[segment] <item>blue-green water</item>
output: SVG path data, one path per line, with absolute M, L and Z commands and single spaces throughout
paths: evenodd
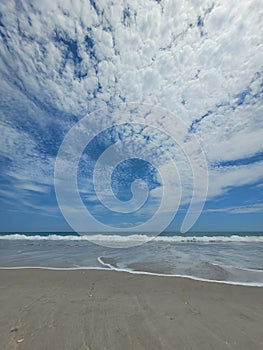
M 182 234 L 172 233 L 164 233 L 156 237 L 151 234 L 132 235 L 102 234 L 84 234 L 80 236 L 73 233 L 52 233 L 0 233 L 0 267 L 38 267 L 61 268 L 108 268 L 126 270 L 135 272 L 187 276 L 192 278 L 216 281 L 263 286 L 263 233 L 255 232 L 228 233 L 224 232 L 213 233 L 203 232 Z

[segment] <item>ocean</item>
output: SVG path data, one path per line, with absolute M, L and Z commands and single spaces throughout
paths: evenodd
M 112 234 L 88 234 L 78 235 L 74 233 L 0 233 L 0 268 L 20 268 L 25 267 L 59 269 L 77 269 L 81 268 L 92 269 L 111 269 L 136 273 L 175 276 L 221 283 L 259 286 L 263 286 L 263 232 L 249 232 L 189 233 L 185 234 L 173 233 L 163 233 L 155 238 L 153 234 L 132 234 L 128 235 Z

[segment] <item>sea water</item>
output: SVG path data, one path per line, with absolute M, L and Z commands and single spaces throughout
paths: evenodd
M 87 234 L 79 235 L 72 233 L 57 233 L 0 233 L 0 267 L 6 268 L 37 267 L 43 267 L 61 269 L 98 268 L 120 270 L 136 273 L 144 273 L 162 275 L 187 277 L 195 279 L 226 283 L 248 285 L 263 286 L 263 233 L 225 233 L 189 233 L 185 234 L 171 233 L 163 233 L 156 237 L 152 234 L 132 234 L 128 235 L 112 234 Z

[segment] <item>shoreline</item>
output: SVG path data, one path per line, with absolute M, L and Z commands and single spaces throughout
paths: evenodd
M 106 266 L 104 267 L 57 267 L 35 266 L 8 267 L 0 267 L 0 271 L 3 270 L 26 270 L 30 269 L 34 270 L 37 269 L 41 270 L 60 271 L 82 271 L 80 270 L 87 271 L 113 271 L 121 273 L 126 273 L 134 275 L 152 276 L 160 277 L 173 278 L 183 279 L 200 282 L 206 283 L 210 283 L 237 286 L 263 288 L 263 283 L 249 282 L 244 282 L 226 281 L 206 279 L 188 275 L 172 274 L 157 273 L 144 271 L 139 271 L 126 269 L 122 269 L 115 267 L 109 265 L 111 264 L 102 264 Z M 262 270 L 257 270 L 260 271 Z
M 34 268 L 35 269 L 0 269 L 0 303 L 1 307 L 0 320 L 0 347 L 5 350 L 17 348 L 32 350 L 66 349 L 91 350 L 160 350 L 190 350 L 203 350 L 246 349 L 262 350 L 263 344 L 262 326 L 263 322 L 263 301 L 261 289 L 248 286 L 238 286 L 197 281 L 189 279 L 126 273 L 118 271 L 96 269 L 90 270 L 81 269 L 63 271 Z

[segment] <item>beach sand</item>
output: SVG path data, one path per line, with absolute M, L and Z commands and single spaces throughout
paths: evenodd
M 0 350 L 16 349 L 37 350 L 45 349 L 56 350 L 74 349 L 79 350 L 129 350 L 182 349 L 190 350 L 245 349 L 243 350 L 263 349 L 263 288 L 236 286 L 196 281 L 180 278 L 137 275 L 122 272 L 93 270 L 58 271 L 34 269 L 21 269 L 17 270 L 0 270 Z

